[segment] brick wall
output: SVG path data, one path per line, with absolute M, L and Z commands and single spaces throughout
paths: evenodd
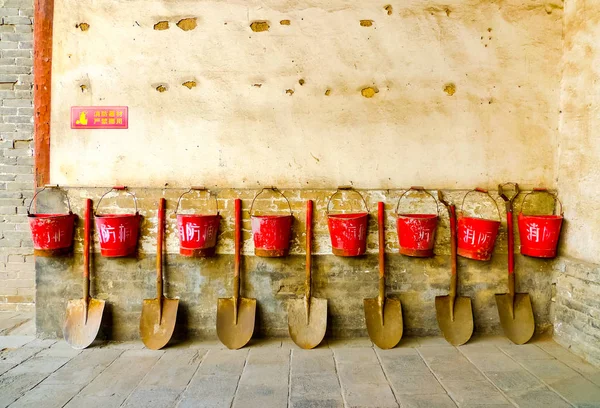
M 32 91 L 33 39 L 32 30 L 33 0 L 0 0 L 0 244 L 0 310 L 10 310 L 32 308 L 35 297 L 35 277 L 32 246 L 28 229 L 25 204 L 29 204 L 33 191 L 33 123 Z

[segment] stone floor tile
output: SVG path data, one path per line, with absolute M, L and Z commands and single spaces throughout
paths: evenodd
M 427 374 L 431 372 L 415 348 L 399 348 L 398 349 L 382 350 L 377 349 L 376 352 L 383 367 L 385 368 L 386 372 L 409 372 L 413 374 Z
M 55 339 L 36 339 L 30 342 L 29 342 L 22 346 L 26 348 L 30 347 L 37 348 L 46 348 L 50 347 L 59 341 Z
M 429 337 L 418 337 L 417 340 L 418 344 L 419 342 L 419 347 L 454 347 L 448 343 L 443 337 L 439 336 L 431 336 Z
M 504 396 L 491 384 L 487 381 L 472 381 L 468 382 L 462 381 L 453 381 L 450 380 L 441 382 L 452 399 L 461 407 L 465 406 L 469 404 L 473 405 L 508 404 L 508 402 Z
M 517 370 L 507 371 L 489 371 L 485 373 L 489 381 L 491 382 L 504 393 L 510 395 L 520 394 L 530 390 L 546 388 L 544 384 L 537 378 L 522 368 Z
M 264 385 L 244 384 L 241 378 L 235 397 L 233 401 L 232 408 L 277 408 L 286 407 L 288 402 L 288 388 L 287 379 L 282 379 L 278 385 Z
M 473 346 L 481 345 L 494 346 L 508 346 L 513 344 L 507 337 L 498 335 L 485 335 L 474 333 L 470 340 L 466 344 L 458 347 L 461 348 L 467 348 Z
M 68 362 L 72 358 L 66 357 L 42 356 L 36 355 L 17 366 L 9 372 L 17 374 L 28 373 L 38 373 L 45 374 L 44 377 L 55 371 Z
M 181 349 L 168 349 L 150 370 L 137 387 L 137 389 L 147 389 L 158 390 L 162 389 L 166 391 L 174 390 L 182 393 L 193 377 L 207 352 L 206 350 Z
M 241 383 L 259 385 L 272 385 L 274 386 L 279 384 L 283 381 L 287 382 L 289 375 L 289 364 L 279 363 L 281 364 L 247 364 L 243 371 L 243 374 L 241 379 Z
M 489 371 L 511 371 L 521 369 L 520 365 L 510 357 L 501 351 L 495 346 L 482 346 L 480 345 L 467 348 L 460 347 L 459 350 L 477 369 L 484 372 Z
M 544 387 L 543 389 L 531 390 L 519 395 L 512 395 L 511 398 L 520 408 L 537 408 L 541 407 L 546 408 L 569 408 L 572 406 L 566 402 L 556 393 Z
M 234 350 L 228 350 L 212 349 L 214 350 L 209 350 L 198 370 L 197 375 L 235 376 L 239 377 L 245 364 L 248 353 L 248 349 Z
M 525 344 L 523 345 L 500 346 L 499 348 L 512 358 L 518 361 L 529 360 L 533 360 L 554 359 L 554 357 L 547 353 L 543 350 L 537 346 L 533 344 Z
M 34 356 L 44 349 L 40 348 L 36 348 L 30 347 L 28 348 L 22 347 L 18 348 L 12 349 L 6 349 L 0 350 L 0 362 L 2 363 L 19 364 L 28 359 Z
M 600 407 L 600 387 L 581 376 L 569 378 L 552 383 L 551 388 L 572 404 L 578 407 L 585 408 Z
M 11 348 L 16 348 L 21 347 L 26 344 L 35 340 L 35 336 L 0 336 L 0 349 Z
M 23 396 L 32 388 L 44 379 L 49 373 L 33 372 L 29 372 L 13 373 L 14 369 L 1 376 L 0 377 L 0 407 L 6 407 Z
M 334 348 L 334 358 L 338 364 L 342 363 L 359 364 L 380 364 L 373 348 Z
M 66 348 L 67 347 L 55 347 L 53 346 L 42 350 L 39 352 L 38 356 L 59 357 L 63 357 L 72 358 L 76 356 L 82 352 L 82 350 L 74 349 L 70 347 Z
M 456 405 L 448 395 L 444 394 L 436 394 L 434 395 L 398 395 L 397 397 L 400 403 L 402 408 L 456 408 Z
M 292 400 L 299 400 L 303 399 L 337 401 L 342 402 L 341 388 L 337 376 L 330 374 L 311 374 L 309 375 L 296 375 L 291 377 L 291 394 L 290 396 Z
M 271 349 L 276 348 L 281 348 L 282 344 L 282 339 L 272 338 L 268 339 L 260 338 L 252 338 L 246 347 L 247 347 L 253 350 L 261 348 L 267 348 Z
M 396 408 L 399 406 L 388 384 L 352 384 L 347 386 L 343 383 L 343 390 L 344 398 L 347 407 L 364 407 L 383 408 L 392 407 Z
M 72 408 L 84 407 L 88 408 L 99 407 L 106 408 L 110 406 L 120 406 L 161 357 L 164 352 L 159 351 L 141 350 L 126 350 L 107 368 L 84 388 L 81 392 L 68 403 L 65 407 Z
M 393 350 L 396 349 L 410 348 L 414 348 L 419 347 L 419 343 L 418 338 L 410 336 L 411 337 L 402 337 L 400 341 Z
M 409 371 L 401 372 L 391 371 L 393 372 L 387 372 L 387 378 L 389 381 L 396 396 L 403 395 L 422 395 L 445 394 L 445 391 L 433 374 L 414 374 Z
M 214 406 L 223 406 L 230 407 L 234 397 L 239 381 L 239 376 L 198 375 L 196 374 L 182 395 L 179 405 L 188 406 L 194 401 L 204 401 L 207 407 Z
M 590 374 L 586 374 L 585 377 L 592 382 L 597 385 L 600 386 L 600 372 L 596 372 L 598 373 Z
M 584 360 L 566 349 L 559 344 L 553 341 L 538 344 L 538 346 L 551 355 L 571 368 L 584 375 L 594 375 L 600 373 L 600 368 L 594 366 Z
M 59 408 L 63 406 L 75 395 L 83 388 L 83 385 L 77 384 L 66 384 L 44 385 L 40 384 L 15 402 L 9 407 L 14 408 Z
M 520 363 L 531 373 L 542 380 L 548 385 L 561 380 L 580 376 L 579 373 L 560 361 L 556 360 L 525 360 Z
M 66 364 L 54 372 L 43 381 L 42 385 L 60 385 L 77 384 L 85 386 L 95 378 L 102 372 L 116 359 L 121 355 L 122 351 L 118 350 L 93 349 L 91 350 L 84 350 L 78 355 L 72 359 Z
M 296 375 L 336 373 L 335 362 L 333 358 L 333 350 L 325 348 L 324 349 L 312 350 L 301 350 L 303 349 L 292 350 L 291 355 L 291 370 L 292 376 Z
M 200 398 L 189 396 L 183 396 L 179 401 L 176 406 L 178 408 L 230 408 L 233 395 L 230 400 L 226 400 L 222 397 L 218 396 L 207 398 Z
M 0 376 L 14 367 L 16 366 L 16 364 L 1 362 L 0 363 Z
M 140 341 L 136 340 L 137 341 L 115 342 L 108 342 L 104 343 L 101 347 L 103 348 L 112 349 L 124 350 L 143 349 L 145 348 L 144 344 Z
M 262 365 L 267 364 L 280 364 L 284 363 L 289 366 L 289 359 L 291 354 L 291 350 L 287 349 L 283 349 L 276 347 L 278 348 L 266 348 L 250 349 L 247 360 L 247 364 L 252 365 L 258 364 Z
M 344 403 L 340 400 L 327 400 L 304 398 L 296 398 L 292 397 L 289 407 L 292 408 L 344 408 Z
M 166 389 L 162 387 L 150 388 L 146 387 L 142 389 L 135 389 L 129 396 L 122 406 L 128 408 L 168 408 L 173 407 L 181 391 L 178 390 Z
M 355 338 L 353 339 L 328 339 L 327 342 L 329 348 L 372 348 L 373 344 L 369 338 Z
M 25 335 L 29 336 L 31 335 L 35 336 L 36 330 L 35 321 L 32 319 L 28 319 L 24 320 L 19 318 L 18 324 L 8 331 L 8 334 L 13 335 Z
M 338 372 L 340 380 L 344 386 L 351 384 L 387 384 L 387 381 L 384 372 L 379 364 L 345 364 L 340 363 L 338 366 Z

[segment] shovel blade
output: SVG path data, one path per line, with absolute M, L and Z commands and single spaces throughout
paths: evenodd
M 454 305 L 450 296 L 437 296 L 435 299 L 436 312 L 438 324 L 446 340 L 452 345 L 457 346 L 464 344 L 471 338 L 474 329 L 472 305 L 470 297 L 458 297 L 454 298 Z M 453 321 L 451 315 L 452 307 L 454 307 L 454 319 Z
M 178 299 L 172 299 L 162 298 L 162 311 L 160 311 L 161 303 L 159 299 L 144 299 L 143 303 L 142 312 L 140 323 L 140 335 L 145 346 L 150 349 L 154 350 L 158 350 L 164 347 L 170 340 L 174 331 L 179 301 Z M 160 321 L 159 320 L 159 311 L 160 313 Z
M 310 302 L 308 325 L 307 322 L 307 316 L 305 304 L 305 298 L 301 299 L 293 299 L 288 304 L 288 320 L 289 332 L 292 339 L 298 346 L 304 349 L 311 349 L 319 345 L 323 339 L 325 335 L 327 324 L 327 300 L 318 298 L 311 297 Z
M 254 330 L 256 311 L 256 299 L 244 298 L 238 298 L 237 324 L 235 321 L 235 307 L 234 298 L 219 298 L 217 306 L 217 334 L 220 341 L 227 347 L 233 350 L 241 348 L 248 343 L 252 336 Z
M 91 298 L 90 297 L 87 310 L 87 320 L 85 314 L 85 300 L 81 299 L 69 300 L 66 313 L 66 319 L 63 328 L 63 335 L 68 344 L 75 349 L 83 349 L 87 347 L 93 342 L 97 335 L 99 330 L 105 305 L 105 301 Z
M 514 303 L 510 294 L 498 294 L 495 296 L 501 324 L 505 334 L 512 342 L 519 345 L 527 343 L 534 334 L 535 324 L 530 296 L 528 293 L 516 293 L 514 296 Z M 514 310 L 514 318 L 510 310 Z
M 387 298 L 385 300 L 383 310 L 383 326 L 381 322 L 380 306 L 377 298 L 364 299 L 364 306 L 366 323 L 369 336 L 372 342 L 378 347 L 382 349 L 391 349 L 397 345 L 401 338 L 403 333 L 403 324 L 401 304 L 399 300 Z

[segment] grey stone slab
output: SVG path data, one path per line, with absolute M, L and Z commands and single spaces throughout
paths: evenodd
M 91 382 L 75 397 L 65 406 L 72 408 L 81 407 L 101 407 L 118 406 L 122 404 L 128 396 L 156 363 L 164 352 L 159 351 L 141 350 L 127 350 L 122 354 L 106 369 Z
M 520 394 L 529 390 L 545 388 L 544 384 L 539 379 L 532 375 L 524 369 L 519 370 L 507 371 L 490 371 L 486 372 L 487 378 L 497 387 L 505 393 L 509 395 Z
M 239 376 L 207 375 L 195 375 L 183 394 L 179 405 L 190 406 L 195 401 L 203 401 L 203 405 L 199 405 L 208 407 L 215 406 L 223 406 L 230 407 L 234 397 L 239 381 Z
M 244 384 L 242 378 L 238 387 L 232 406 L 234 408 L 275 408 L 286 407 L 288 402 L 288 388 L 287 379 L 281 379 L 280 384 L 276 385 L 264 385 Z
M 388 384 L 353 384 L 347 387 L 343 383 L 343 392 L 345 401 L 347 407 L 375 407 L 380 408 L 395 407 L 399 406 Z
M 291 359 L 291 368 L 292 376 L 297 375 L 324 373 L 330 373 L 335 374 L 336 370 L 335 366 L 335 362 L 333 358 L 333 351 L 329 349 L 307 350 L 297 349 L 299 350 L 292 350 Z
M 102 348 L 112 349 L 127 350 L 136 350 L 134 349 L 140 350 L 145 348 L 144 344 L 140 341 L 139 340 L 137 341 L 112 342 L 108 342 L 102 345 Z
M 46 348 L 50 347 L 59 341 L 55 339 L 36 339 L 23 345 L 22 347 L 29 348 L 27 347 L 40 348 Z
M 468 382 L 462 381 L 452 381 L 448 380 L 442 382 L 449 395 L 461 407 L 469 404 L 474 405 L 508 404 L 508 402 L 502 394 L 491 384 L 487 380 L 483 381 L 472 381 Z
M 35 340 L 35 336 L 0 336 L 0 349 L 11 348 L 17 348 Z
M 581 408 L 595 408 L 600 407 L 600 387 L 583 377 L 580 376 L 557 381 L 551 384 L 551 388 L 572 404 Z
M 445 394 L 445 391 L 433 374 L 429 373 L 425 374 L 414 374 L 408 371 L 403 372 L 387 372 L 387 377 L 396 396 L 401 395 L 412 395 L 425 394 L 429 395 L 436 394 Z
M 198 375 L 240 376 L 243 368 L 245 364 L 248 353 L 248 349 L 236 350 L 225 350 L 215 349 L 209 351 L 202 362 L 198 370 Z
M 16 366 L 16 364 L 1 362 L 0 363 L 0 376 L 14 367 Z
M 193 350 L 189 349 L 179 350 L 170 349 L 165 352 L 157 363 L 148 373 L 136 388 L 141 389 L 156 389 L 173 390 L 181 392 L 186 388 L 202 361 L 207 352 L 206 350 Z
M 58 408 L 63 406 L 75 395 L 80 391 L 83 385 L 77 384 L 63 384 L 47 385 L 39 384 L 11 405 L 11 408 L 38 408 L 42 407 L 47 408 Z
M 289 375 L 289 364 L 268 364 L 264 365 L 258 364 L 247 364 L 243 371 L 243 374 L 241 378 L 241 383 L 252 385 L 277 385 L 284 381 L 287 383 Z
M 485 334 L 479 334 L 475 333 L 468 342 L 464 345 L 458 347 L 459 349 L 482 345 L 493 346 L 508 346 L 513 344 L 507 337 L 499 335 Z
M 554 359 L 554 357 L 547 353 L 543 350 L 534 344 L 525 344 L 523 345 L 501 346 L 500 345 L 500 349 L 508 355 L 517 361 L 532 360 Z
M 230 408 L 231 404 L 232 396 L 231 400 L 226 400 L 221 397 L 205 398 L 200 398 L 189 396 L 185 396 L 180 399 L 176 406 L 178 408 Z
M 342 363 L 359 364 L 379 364 L 379 361 L 375 352 L 373 348 L 335 348 L 334 351 L 334 358 L 338 364 Z
M 60 344 L 62 343 L 57 343 L 50 347 L 42 350 L 39 354 L 39 356 L 59 357 L 63 357 L 72 358 L 76 356 L 82 352 L 82 350 L 74 349 L 69 346 L 68 348 L 61 346 L 56 348 L 56 344 Z
M 166 408 L 173 407 L 177 399 L 181 392 L 178 390 L 167 389 L 160 387 L 155 388 L 135 389 L 122 406 L 129 408 L 146 408 L 150 407 L 155 408 Z
M 14 369 L 0 377 L 0 407 L 5 407 L 21 397 L 28 391 L 44 379 L 49 374 L 45 373 L 26 372 L 14 373 Z
M 276 364 L 274 365 L 282 364 L 289 365 L 289 361 L 291 353 L 291 350 L 288 349 L 274 348 L 269 349 L 265 348 L 261 348 L 257 349 L 250 349 L 248 357 L 247 365 L 263 365 Z
M 271 349 L 276 348 L 282 348 L 282 340 L 274 338 L 257 338 L 255 339 L 251 339 L 248 344 L 247 347 L 253 350 L 263 348 L 267 348 Z
M 439 336 L 430 336 L 428 337 L 421 337 L 417 338 L 418 343 L 420 348 L 421 347 L 444 347 L 449 346 L 447 347 L 452 347 L 443 337 Z
M 325 400 L 305 398 L 292 398 L 290 401 L 290 408 L 344 408 L 344 403 L 340 400 Z
M 584 376 L 595 384 L 600 386 L 600 372 L 592 374 L 587 374 Z
M 400 349 L 382 350 L 376 350 L 376 352 L 382 365 L 387 373 L 394 372 L 407 372 L 415 374 L 427 374 L 431 372 L 417 351 L 412 348 L 404 348 L 406 349 L 398 348 Z
M 85 350 L 67 363 L 44 380 L 43 385 L 60 385 L 77 384 L 85 386 L 95 378 L 103 371 L 116 359 L 121 355 L 122 351 L 118 350 L 108 350 L 96 349 L 94 350 Z
M 521 369 L 520 365 L 507 355 L 501 351 L 496 346 L 490 345 L 483 346 L 479 345 L 479 346 L 467 348 L 460 347 L 459 350 L 477 369 L 484 372 L 491 371 L 511 371 Z
M 19 319 L 18 324 L 7 332 L 11 335 L 35 335 L 36 328 L 35 323 L 32 319 L 28 319 L 24 320 Z
M 344 386 L 348 386 L 352 384 L 387 384 L 387 381 L 384 372 L 379 364 L 338 364 L 338 373 L 340 380 Z
M 433 372 L 442 382 L 447 380 L 452 381 L 461 381 L 468 382 L 481 381 L 485 380 L 484 375 L 473 365 L 465 359 L 463 360 L 459 360 L 449 361 L 445 363 L 437 361 L 429 364 L 430 368 Z
M 25 361 L 34 356 L 44 349 L 40 348 L 35 348 L 31 347 L 27 348 L 23 347 L 13 349 L 6 349 L 0 350 L 0 363 L 4 363 L 19 364 Z
M 528 391 L 519 395 L 511 396 L 511 399 L 521 408 L 537 408 L 541 407 L 546 408 L 570 408 L 572 406 L 563 400 L 559 395 L 552 391 L 547 389 L 540 389 Z
M 397 397 L 400 403 L 402 408 L 456 408 L 456 405 L 448 395 L 444 394 L 437 394 L 435 395 L 398 395 Z
M 308 375 L 291 376 L 291 399 L 299 401 L 303 399 L 337 401 L 342 403 L 342 397 L 340 384 L 337 376 L 330 374 L 312 374 Z
M 27 373 L 40 373 L 46 376 L 55 371 L 68 362 L 71 358 L 65 357 L 41 356 L 37 355 L 27 360 L 11 370 L 10 373 L 20 374 Z
M 28 319 L 11 318 L 13 319 L 8 319 L 0 320 L 0 333 L 7 335 L 18 329 L 21 326 L 25 324 L 31 320 Z M 32 335 L 36 333 L 27 333 L 24 335 Z
M 350 339 L 327 339 L 328 347 L 337 349 L 338 348 L 369 348 L 373 347 L 373 344 L 369 338 L 352 338 Z
M 600 373 L 600 369 L 592 365 L 552 340 L 537 345 L 551 355 L 571 368 L 584 375 L 588 375 L 592 376 Z
M 531 373 L 542 380 L 547 384 L 551 384 L 558 381 L 570 378 L 579 377 L 579 373 L 560 361 L 552 359 L 554 360 L 525 360 L 520 363 Z

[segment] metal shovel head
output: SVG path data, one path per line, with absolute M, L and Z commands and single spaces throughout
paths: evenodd
M 364 299 L 364 306 L 366 322 L 368 333 L 371 340 L 376 346 L 382 349 L 390 349 L 397 345 L 401 338 L 403 333 L 403 324 L 401 304 L 399 300 L 387 298 L 385 300 L 383 310 L 383 326 L 381 322 L 380 306 L 377 297 L 374 298 Z
M 500 319 L 505 335 L 514 343 L 519 345 L 524 344 L 530 340 L 534 333 L 535 327 L 534 319 L 530 295 L 527 293 L 516 293 L 514 297 L 514 302 L 510 294 L 496 294 L 496 301 Z M 514 304 L 514 319 L 511 311 Z
M 307 323 L 306 298 L 290 300 L 288 306 L 288 320 L 289 332 L 292 339 L 298 346 L 304 349 L 311 349 L 319 345 L 323 339 L 325 335 L 327 324 L 327 300 L 313 297 L 311 297 L 310 301 L 308 325 Z
M 162 301 L 156 299 L 144 299 L 140 323 L 140 335 L 145 346 L 150 349 L 157 350 L 165 346 L 171 338 L 174 331 L 179 301 L 178 299 L 173 299 L 163 298 Z M 159 319 L 160 305 L 162 302 L 162 311 Z
M 450 296 L 437 296 L 435 299 L 436 312 L 438 324 L 446 340 L 451 344 L 455 346 L 465 344 L 471 337 L 474 329 L 472 305 L 470 297 L 458 296 L 454 298 L 454 306 Z M 454 319 L 453 321 L 451 313 L 453 305 L 454 307 Z
M 90 298 L 87 310 L 87 320 L 85 314 L 85 299 L 79 299 L 69 300 L 67 306 L 65 323 L 63 329 L 63 335 L 68 344 L 75 349 L 83 349 L 89 346 L 97 336 L 101 322 L 105 304 L 104 300 Z
M 217 334 L 220 341 L 227 347 L 233 350 L 241 348 L 248 343 L 252 336 L 255 324 L 256 306 L 256 299 L 244 298 L 238 298 L 237 324 L 235 321 L 235 307 L 234 298 L 219 298 L 217 306 Z

